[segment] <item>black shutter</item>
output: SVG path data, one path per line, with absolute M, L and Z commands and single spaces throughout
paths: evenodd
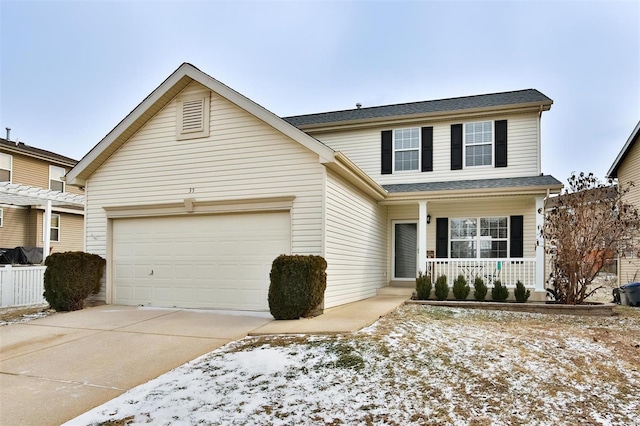
M 436 218 L 436 258 L 448 258 L 448 218 Z
M 495 122 L 495 167 L 507 167 L 507 120 L 500 120 Z
M 515 258 L 522 258 L 523 256 L 524 235 L 523 234 L 523 216 L 510 216 L 510 257 Z
M 422 148 L 421 159 L 422 163 L 421 170 L 422 172 L 433 171 L 433 127 L 422 127 L 421 131 L 422 141 Z
M 451 126 L 451 170 L 458 170 L 462 169 L 463 160 L 463 145 L 462 124 L 455 124 Z
M 380 132 L 381 134 L 382 147 L 381 156 L 382 160 L 381 163 L 381 174 L 392 174 L 392 131 L 390 130 Z

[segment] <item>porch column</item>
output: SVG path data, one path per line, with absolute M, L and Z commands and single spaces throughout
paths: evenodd
M 47 200 L 45 212 L 43 222 L 44 220 L 43 227 L 43 262 L 48 257 L 50 249 L 50 242 L 51 220 L 51 209 L 52 205 L 51 200 Z
M 418 271 L 422 271 L 426 275 L 427 267 L 427 201 L 419 201 L 419 210 L 418 233 Z
M 537 241 L 535 253 L 535 258 L 536 262 L 535 267 L 535 290 L 545 292 L 545 267 L 544 244 L 544 240 L 539 236 L 539 232 L 544 223 L 544 197 L 535 197 L 535 205 L 536 241 Z M 543 214 L 538 213 L 540 210 Z

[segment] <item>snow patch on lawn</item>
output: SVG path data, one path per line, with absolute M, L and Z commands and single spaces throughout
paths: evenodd
M 279 336 L 247 338 L 232 343 L 182 366 L 70 421 L 66 425 L 91 425 L 132 417 L 131 424 L 180 425 L 203 424 L 267 424 L 272 425 L 323 424 L 483 424 L 500 425 L 519 424 L 540 425 L 585 424 L 624 425 L 638 424 L 640 377 L 640 350 L 633 345 L 640 342 L 640 321 L 635 318 L 594 318 L 417 306 L 404 306 L 366 329 L 350 335 L 328 336 Z

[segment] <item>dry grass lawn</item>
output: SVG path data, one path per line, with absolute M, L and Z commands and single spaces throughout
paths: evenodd
M 399 308 L 370 327 L 352 335 L 326 336 L 276 336 L 244 339 L 226 346 L 135 389 L 70 422 L 74 425 L 103 424 L 240 424 L 288 425 L 307 424 L 327 425 L 351 424 L 550 425 L 598 424 L 613 425 L 638 425 L 640 377 L 640 308 L 617 308 L 618 317 L 589 317 L 516 313 L 409 305 Z

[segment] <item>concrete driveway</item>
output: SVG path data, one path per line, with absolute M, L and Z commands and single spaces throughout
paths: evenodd
M 58 425 L 172 369 L 241 337 L 273 320 L 268 313 L 230 313 L 219 311 L 181 310 L 107 305 L 52 316 L 24 323 L 0 327 L 0 425 Z

